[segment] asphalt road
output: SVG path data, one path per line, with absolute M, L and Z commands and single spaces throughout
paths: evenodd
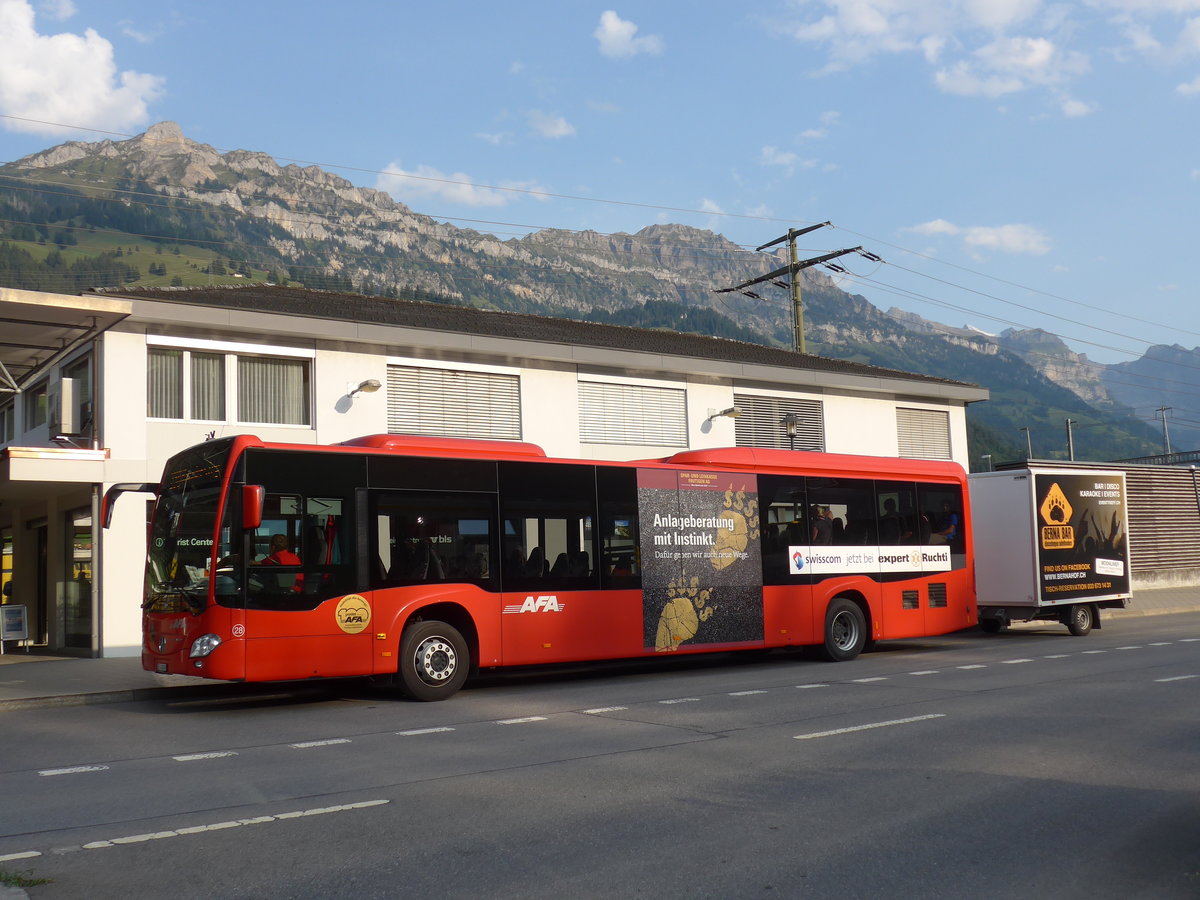
M 53 880 L 28 892 L 31 897 L 514 897 L 1136 898 L 1200 898 L 1200 613 L 1116 621 L 1082 639 L 1052 625 L 989 637 L 978 632 L 886 645 L 852 663 L 827 664 L 787 655 L 531 673 L 486 679 L 443 704 L 414 704 L 350 681 L 292 695 L 231 687 L 227 697 L 199 702 L 149 702 L 0 713 L 0 869 Z

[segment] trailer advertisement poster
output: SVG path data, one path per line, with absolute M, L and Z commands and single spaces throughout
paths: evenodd
M 643 587 L 644 647 L 661 652 L 701 646 L 710 649 L 760 643 L 763 639 L 762 578 L 757 481 L 755 475 L 642 469 L 637 472 Z
M 1037 529 L 1036 538 L 1038 575 L 1044 603 L 1054 604 L 1130 593 L 1130 581 L 1124 473 L 1119 472 L 1061 473 L 1036 473 L 1034 482 Z

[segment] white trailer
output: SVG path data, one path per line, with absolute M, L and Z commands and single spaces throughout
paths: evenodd
M 1131 601 L 1129 543 L 1124 472 L 1030 463 L 1024 468 L 972 474 L 969 481 L 979 623 L 984 632 L 997 633 L 1013 621 L 1045 620 L 1062 622 L 1076 636 L 1100 627 L 1100 608 L 1123 608 Z

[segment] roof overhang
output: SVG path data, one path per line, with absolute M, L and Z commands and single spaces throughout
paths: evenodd
M 75 296 L 0 288 L 0 396 L 21 392 L 35 382 L 54 364 L 131 314 L 132 304 L 127 300 L 97 296 Z

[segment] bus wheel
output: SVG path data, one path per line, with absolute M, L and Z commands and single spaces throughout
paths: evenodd
M 1094 623 L 1094 615 L 1092 607 L 1088 604 L 1076 604 L 1068 611 L 1065 623 L 1073 636 L 1085 636 L 1092 630 Z
M 827 611 L 824 630 L 825 638 L 820 650 L 822 657 L 829 661 L 841 661 L 853 659 L 859 655 L 866 641 L 866 625 L 862 611 L 856 604 L 846 598 L 838 597 L 831 602 Z
M 984 632 L 990 634 L 997 634 L 1004 630 L 1005 623 L 1004 619 L 996 617 L 988 617 L 986 618 L 980 618 L 978 622 L 980 629 Z
M 403 691 L 412 698 L 421 701 L 436 701 L 448 698 L 460 689 L 468 676 L 470 662 L 467 644 L 459 631 L 447 623 L 432 620 L 415 622 L 406 629 L 401 640 L 399 674 Z

